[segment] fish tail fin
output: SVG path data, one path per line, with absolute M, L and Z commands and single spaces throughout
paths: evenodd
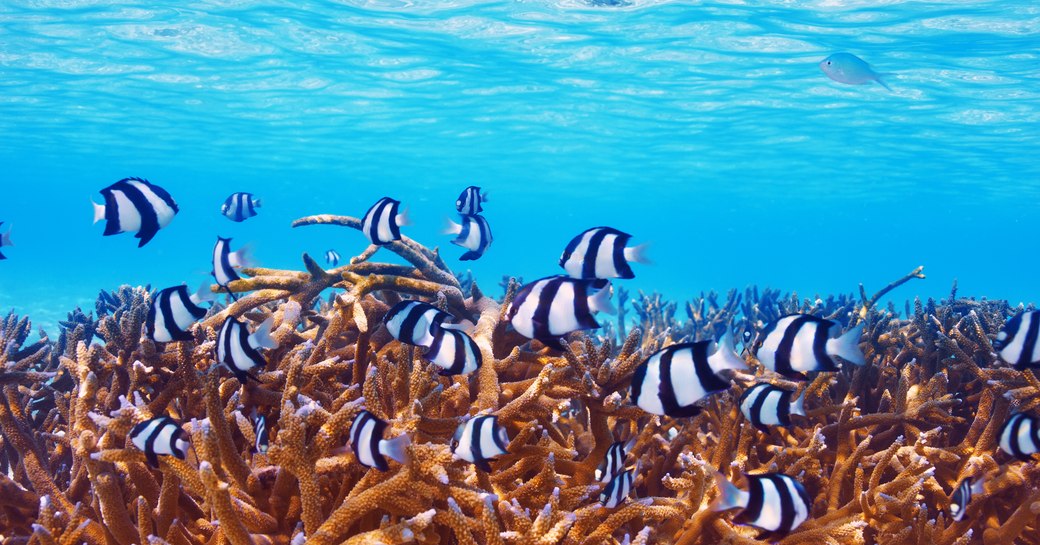
M 254 348 L 277 348 L 278 343 L 271 335 L 274 322 L 273 317 L 268 317 L 256 330 L 250 337 L 251 343 Z
M 442 234 L 449 235 L 455 235 L 460 234 L 462 229 L 462 225 L 455 222 L 450 218 L 445 218 L 444 226 L 442 230 Z
M 647 251 L 650 246 L 649 242 L 632 247 L 626 247 L 624 250 L 624 256 L 627 261 L 631 262 L 635 262 L 643 264 L 652 264 L 652 261 L 647 256 Z
M 262 207 L 262 199 L 260 198 L 254 198 L 252 201 L 253 206 L 256 208 Z
M 971 493 L 974 495 L 981 494 L 985 492 L 985 487 L 986 479 L 985 475 L 979 477 L 972 482 L 970 486 Z
M 412 223 L 408 213 L 408 209 L 406 208 L 396 216 L 396 222 L 398 226 L 408 226 L 412 225 Z
M 91 203 L 93 206 L 94 215 L 93 220 L 93 225 L 105 218 L 105 211 L 106 209 L 105 204 L 99 204 L 91 200 Z
M 13 243 L 11 239 L 11 228 L 8 231 L 0 235 L 0 246 L 13 246 Z
M 407 460 L 407 448 L 411 443 L 411 436 L 404 434 L 389 440 L 381 440 L 379 446 L 379 450 L 383 455 L 392 459 L 404 465 Z
M 216 296 L 212 291 L 208 282 L 203 282 L 196 291 L 191 298 L 193 302 L 197 303 L 214 301 Z
M 719 495 L 712 503 L 711 509 L 717 512 L 746 506 L 749 500 L 749 494 L 741 490 L 734 485 L 723 475 L 716 471 L 715 476 L 716 483 L 719 490 Z
M 256 265 L 253 247 L 251 244 L 246 244 L 238 250 L 230 253 L 228 257 L 230 265 L 237 268 L 252 267 Z
M 481 193 L 480 198 L 481 202 L 485 202 L 483 203 L 489 202 L 489 195 L 487 191 L 483 190 Z
M 892 88 L 886 83 L 883 77 L 890 75 L 888 74 L 877 74 L 874 80 L 884 88 L 890 92 L 893 92 Z
M 747 365 L 743 358 L 739 356 L 736 350 L 732 332 L 728 329 L 719 340 L 715 352 L 709 356 L 708 361 L 713 372 L 717 373 L 722 370 L 726 369 L 739 370 L 748 370 Z
M 588 299 L 590 310 L 604 312 L 613 315 L 617 314 L 617 310 L 614 306 L 611 300 L 612 294 L 612 289 L 608 282 L 606 286 L 601 289 L 595 294 Z
M 861 323 L 835 339 L 831 339 L 827 341 L 827 353 L 838 356 L 845 360 L 858 366 L 862 366 L 866 365 L 866 360 L 859 346 L 860 339 L 865 328 L 865 323 Z
M 805 396 L 809 388 L 804 388 L 801 393 L 791 404 L 789 414 L 796 415 L 807 416 L 805 410 L 804 406 Z

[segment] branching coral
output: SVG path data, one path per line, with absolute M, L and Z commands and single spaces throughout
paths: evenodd
M 903 318 L 864 295 L 807 299 L 754 288 L 721 296 L 712 292 L 684 305 L 686 320 L 676 319 L 678 306 L 646 293 L 631 301 L 619 288 L 619 306 L 630 315 L 590 336 L 571 335 L 568 352 L 556 353 L 507 329 L 502 318 L 519 284 L 505 281 L 502 300 L 487 297 L 471 277 L 461 283 L 436 253 L 406 237 L 385 247 L 409 265 L 372 262 L 379 248 L 372 247 L 342 266 L 326 271 L 305 254 L 302 272 L 253 268 L 228 288 L 246 296 L 211 312 L 194 330 L 195 341 L 156 345 L 140 334 L 149 299 L 147 288 L 125 288 L 101 295 L 97 319 L 71 314 L 57 343 L 44 339 L 27 346 L 29 321 L 10 315 L 0 323 L 5 363 L 0 404 L 0 533 L 7 544 L 299 544 L 325 545 L 383 543 L 538 544 L 757 543 L 756 532 L 709 508 L 717 493 L 713 475 L 778 471 L 799 478 L 814 499 L 810 518 L 781 543 L 1039 543 L 1040 470 L 999 453 L 997 434 L 1009 410 L 1032 411 L 1040 404 L 1040 379 L 996 363 L 990 341 L 1013 310 L 1001 302 L 956 299 L 913 303 Z M 843 322 L 866 321 L 863 347 L 870 365 L 819 376 L 802 386 L 769 374 L 749 356 L 752 372 L 737 377 L 737 386 L 708 400 L 697 418 L 673 419 L 649 416 L 629 402 L 628 387 L 635 367 L 652 351 L 681 340 L 716 338 L 729 327 L 739 336 L 789 312 L 809 312 Z M 388 308 L 403 298 L 421 298 L 470 323 L 485 364 L 470 376 L 441 377 L 419 349 L 393 341 L 381 322 Z M 265 353 L 270 364 L 246 385 L 213 363 L 215 331 L 228 315 L 256 324 L 273 317 L 278 348 Z M 746 423 L 735 405 L 739 394 L 756 379 L 804 389 L 809 414 L 790 427 L 762 432 Z M 389 422 L 389 436 L 411 435 L 407 461 L 384 472 L 363 468 L 345 446 L 351 422 L 362 408 Z M 490 474 L 453 457 L 448 444 L 461 421 L 483 412 L 496 414 L 511 438 L 507 454 L 492 462 Z M 185 461 L 165 456 L 154 469 L 127 438 L 132 426 L 160 414 L 182 421 L 193 445 Z M 633 497 L 613 510 L 601 506 L 595 471 L 611 443 L 633 439 L 629 465 L 639 462 Z M 966 476 L 985 477 L 986 487 L 959 523 L 945 510 L 954 485 Z M 267 417 L 271 446 L 266 453 L 254 452 L 253 410 Z M 49 387 L 55 406 L 38 422 L 26 410 L 32 398 Z M 316 215 L 293 224 L 360 227 L 357 218 Z

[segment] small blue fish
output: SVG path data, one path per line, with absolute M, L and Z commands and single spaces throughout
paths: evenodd
M 881 79 L 881 75 L 874 71 L 869 64 L 851 53 L 840 52 L 831 55 L 819 63 L 820 68 L 828 77 L 837 82 L 854 85 L 863 85 L 875 81 L 889 91 L 893 90 Z
M 7 246 L 12 246 L 13 244 L 10 237 L 10 229 L 6 233 L 0 234 L 0 248 Z M 0 255 L 0 260 L 6 259 L 6 255 L 5 257 L 1 252 Z M 4 222 L 0 222 L 0 226 L 2 226 Z

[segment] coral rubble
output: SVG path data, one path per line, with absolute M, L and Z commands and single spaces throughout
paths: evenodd
M 999 429 L 1011 411 L 1035 411 L 1040 403 L 1040 379 L 997 362 L 990 341 L 1013 311 L 1003 302 L 956 298 L 878 309 L 876 297 L 805 300 L 756 287 L 722 296 L 711 292 L 685 305 L 686 320 L 676 318 L 678 306 L 646 293 L 632 299 L 618 289 L 619 320 L 587 335 L 573 334 L 564 354 L 510 332 L 502 318 L 519 285 L 507 281 L 503 300 L 487 297 L 470 277 L 461 283 L 437 253 L 405 237 L 386 246 L 409 264 L 374 263 L 375 245 L 342 266 L 326 271 L 305 254 L 303 272 L 253 268 L 227 288 L 244 297 L 214 310 L 194 329 L 194 341 L 154 344 L 141 334 L 150 295 L 146 288 L 124 288 L 100 297 L 95 318 L 77 311 L 62 326 L 61 338 L 28 344 L 29 320 L 9 314 L 0 324 L 4 368 L 0 373 L 0 536 L 5 544 L 60 545 L 316 544 L 675 544 L 758 543 L 757 530 L 735 523 L 731 514 L 712 511 L 716 470 L 739 483 L 741 473 L 781 472 L 801 480 L 813 500 L 810 518 L 780 543 L 1040 544 L 1040 469 L 998 451 Z M 790 427 L 759 431 L 743 419 L 735 402 L 756 377 L 741 373 L 734 388 L 707 401 L 700 416 L 682 419 L 649 416 L 630 403 L 628 388 L 634 368 L 651 352 L 681 340 L 717 339 L 728 327 L 739 337 L 788 312 L 806 312 L 843 322 L 867 322 L 862 345 L 869 365 L 817 376 L 800 385 L 767 373 L 750 355 L 747 360 L 758 379 L 805 391 L 807 416 Z M 445 377 L 415 348 L 392 340 L 381 321 L 388 308 L 404 298 L 420 298 L 470 322 L 485 363 L 473 375 Z M 244 385 L 213 362 L 215 331 L 228 315 L 256 324 L 273 317 L 278 348 L 266 352 L 269 365 Z M 384 472 L 363 467 L 345 446 L 351 421 L 364 408 L 390 424 L 388 436 L 411 435 L 407 461 Z M 496 415 L 511 437 L 507 454 L 491 462 L 489 473 L 453 456 L 449 444 L 459 423 L 482 412 Z M 133 425 L 162 414 L 182 422 L 192 441 L 186 460 L 163 456 L 155 469 L 127 437 Z M 632 498 L 611 509 L 602 506 L 595 471 L 614 441 L 632 441 L 630 465 L 639 464 Z M 969 475 L 987 482 L 958 523 L 947 510 L 954 486 Z M 266 453 L 253 452 L 252 410 L 267 417 L 270 445 Z M 360 228 L 356 218 L 314 215 L 293 225 L 328 224 Z

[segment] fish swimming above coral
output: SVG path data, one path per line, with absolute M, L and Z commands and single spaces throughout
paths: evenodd
M 1016 314 L 1006 322 L 1003 328 L 998 334 L 993 345 L 1002 360 L 1012 365 L 1019 370 L 1030 368 L 1040 368 L 1040 311 L 1024 311 Z
M 613 476 L 607 483 L 600 495 L 600 501 L 604 507 L 611 509 L 617 507 L 627 499 L 631 493 L 635 478 L 635 476 L 638 472 L 638 463 L 636 468 L 624 470 Z
M 193 294 L 189 294 L 187 286 L 181 285 L 162 289 L 153 296 L 146 319 L 146 334 L 153 342 L 191 341 L 193 337 L 189 329 L 194 323 L 206 315 L 207 309 L 200 307 L 200 303 L 214 300 L 214 296 L 207 285 L 203 285 Z
M 628 452 L 634 444 L 635 438 L 627 442 L 618 441 L 611 444 L 606 453 L 604 459 L 596 470 L 595 477 L 599 482 L 605 483 L 610 481 L 614 476 L 623 471 Z
M 464 216 L 480 214 L 483 210 L 482 203 L 488 201 L 488 196 L 486 192 L 482 192 L 480 187 L 476 186 L 469 186 L 460 194 L 456 202 L 456 210 Z
M 471 418 L 459 425 L 451 442 L 451 450 L 456 457 L 470 462 L 483 471 L 490 472 L 491 468 L 489 462 L 502 455 L 508 454 L 509 437 L 506 429 L 499 424 L 496 415 L 480 415 Z
M 839 52 L 829 56 L 819 63 L 820 69 L 831 79 L 838 82 L 853 85 L 862 85 L 876 82 L 887 90 L 892 91 L 879 74 L 872 69 L 869 64 L 853 54 L 845 52 Z
M 139 239 L 138 247 L 142 247 L 153 239 L 159 230 L 169 225 L 179 210 L 178 206 L 166 190 L 142 178 L 130 177 L 121 180 L 99 191 L 105 200 L 104 204 L 92 203 L 94 208 L 94 223 L 103 220 L 107 221 L 103 235 L 108 236 L 128 232 L 136 232 L 135 237 Z
M 257 327 L 256 331 L 250 334 L 247 327 L 232 316 L 228 316 L 224 321 L 217 335 L 215 354 L 217 363 L 226 367 L 242 384 L 246 384 L 248 378 L 257 379 L 249 372 L 253 369 L 266 367 L 267 362 L 259 350 L 263 348 L 276 348 L 278 343 L 270 334 L 273 323 L 271 319 L 266 320 Z
M 248 246 L 232 252 L 230 248 L 231 238 L 223 238 L 218 236 L 212 255 L 212 266 L 211 273 L 214 277 L 217 285 L 225 290 L 232 299 L 238 299 L 228 286 L 232 282 L 241 279 L 236 269 L 250 265 Z
M 384 316 L 383 321 L 392 337 L 401 342 L 415 346 L 429 347 L 433 344 L 435 336 L 443 323 L 452 318 L 449 314 L 426 302 L 414 300 L 403 300 L 389 309 Z
M 973 479 L 970 477 L 965 477 L 955 488 L 950 500 L 949 510 L 950 514 L 954 521 L 958 522 L 964 519 L 973 496 L 983 493 L 985 481 L 983 478 Z
M 747 524 L 764 530 L 769 534 L 782 536 L 795 529 L 808 519 L 812 502 L 801 483 L 788 475 L 773 473 L 745 475 L 748 485 L 748 491 L 740 490 L 721 474 L 716 473 L 716 480 L 720 493 L 712 507 L 714 511 L 723 511 L 735 508 L 743 509 L 734 521 L 741 524 Z
M 10 235 L 11 231 L 10 229 L 4 233 L 0 233 L 0 248 L 6 247 L 13 246 Z M 1 251 L 0 253 L 0 260 L 7 259 Z M 0 226 L 1 228 L 4 222 L 0 222 Z
M 480 349 L 471 337 L 462 331 L 444 328 L 439 328 L 423 357 L 442 369 L 439 374 L 446 376 L 468 374 L 478 369 L 483 364 L 483 359 Z
M 560 338 L 572 332 L 585 329 L 598 329 L 600 325 L 593 315 L 594 311 L 613 314 L 617 312 L 610 300 L 611 292 L 609 284 L 601 289 L 594 288 L 595 281 L 570 278 L 565 276 L 553 276 L 534 281 L 520 288 L 507 311 L 507 318 L 518 332 L 528 338 L 535 339 L 557 350 L 565 350 Z
M 744 417 L 755 427 L 762 431 L 768 431 L 770 426 L 787 426 L 791 424 L 790 415 L 797 415 L 805 416 L 804 401 L 804 393 L 792 401 L 794 391 L 782 388 L 763 382 L 759 382 L 747 389 L 738 400 L 738 404 Z
M 1019 412 L 1011 415 L 1000 431 L 1000 449 L 1019 460 L 1028 461 L 1036 454 L 1040 453 L 1040 418 L 1024 413 Z
M 339 253 L 332 249 L 330 249 L 325 252 L 325 256 L 326 264 L 332 267 L 337 267 L 341 258 Z
M 251 193 L 243 192 L 237 192 L 230 195 L 224 202 L 221 207 L 221 213 L 230 220 L 236 222 L 242 222 L 257 215 L 256 209 L 262 206 L 261 199 L 254 197 Z
M 611 227 L 594 227 L 583 232 L 570 241 L 560 258 L 559 263 L 571 277 L 583 279 L 610 279 L 614 278 L 629 279 L 636 277 L 629 264 L 633 262 L 644 263 L 650 262 L 645 256 L 647 244 L 631 247 L 627 246 L 632 236 Z
M 670 345 L 649 356 L 635 370 L 631 384 L 632 400 L 640 408 L 652 414 L 676 417 L 693 417 L 701 412 L 698 402 L 712 394 L 727 390 L 733 384 L 719 375 L 725 370 L 747 370 L 747 365 L 735 352 L 731 333 L 727 332 L 717 344 L 709 340 Z
M 401 239 L 400 227 L 410 225 L 406 212 L 399 212 L 401 202 L 387 197 L 383 197 L 373 204 L 362 219 L 362 231 L 372 244 L 379 245 L 385 245 Z
M 187 435 L 177 422 L 166 416 L 161 416 L 140 423 L 134 426 L 129 435 L 131 442 L 144 453 L 151 467 L 158 467 L 158 455 L 171 455 L 180 459 L 185 459 L 189 444 Z
M 362 410 L 355 418 L 351 426 L 349 435 L 351 448 L 359 462 L 366 467 L 374 468 L 380 471 L 387 471 L 389 467 L 388 458 L 403 464 L 406 459 L 406 449 L 410 442 L 410 437 L 404 434 L 389 440 L 385 439 L 385 433 L 388 427 L 387 423 L 366 410 Z
M 470 250 L 459 257 L 461 261 L 479 260 L 494 240 L 489 225 L 484 216 L 476 215 L 462 215 L 460 224 L 448 219 L 448 224 L 443 233 L 457 235 L 451 243 Z
M 752 352 L 765 367 L 787 377 L 805 380 L 806 373 L 819 371 L 830 372 L 837 371 L 841 365 L 833 358 L 837 357 L 859 366 L 865 365 L 866 361 L 858 344 L 865 326 L 862 322 L 839 336 L 841 325 L 834 321 L 803 314 L 790 314 L 782 317 L 766 326 L 759 334 L 752 348 Z

